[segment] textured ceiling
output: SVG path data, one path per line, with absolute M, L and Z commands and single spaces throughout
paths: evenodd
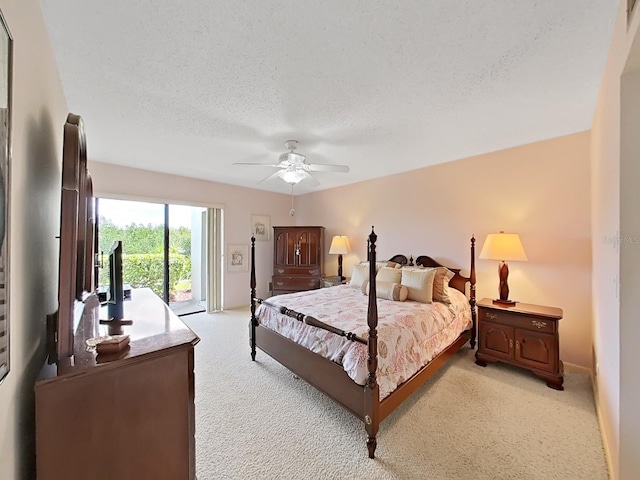
M 619 0 L 390 0 L 257 1 L 40 0 L 69 109 L 85 119 L 89 157 L 93 160 L 290 194 L 291 187 L 277 178 L 257 184 L 274 169 L 233 165 L 234 161 L 276 163 L 287 139 L 296 139 L 308 162 L 350 165 L 350 173 L 313 173 L 321 185 L 296 184 L 294 194 L 338 186 L 589 129 L 591 124 Z

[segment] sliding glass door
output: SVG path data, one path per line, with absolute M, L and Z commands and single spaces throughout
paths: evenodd
M 108 267 L 105 263 L 114 241 L 123 241 L 123 276 L 125 285 L 135 288 L 148 287 L 164 300 L 179 316 L 207 310 L 220 309 L 221 290 L 221 280 L 217 274 L 210 276 L 211 268 L 219 263 L 209 255 L 216 252 L 208 246 L 212 238 L 221 239 L 221 222 L 217 223 L 218 228 L 208 228 L 208 218 L 216 211 L 221 219 L 221 210 L 209 208 L 98 198 L 97 203 L 98 227 L 98 253 L 100 257 L 99 290 L 106 291 L 108 284 Z M 207 300 L 209 291 L 220 292 L 213 308 Z M 211 280 L 220 279 L 216 288 L 211 289 Z
M 169 303 L 173 310 L 180 315 L 206 311 L 206 279 L 207 273 L 206 240 L 206 209 L 202 207 L 194 207 L 178 205 L 168 205 L 169 261 L 168 265 L 169 285 Z

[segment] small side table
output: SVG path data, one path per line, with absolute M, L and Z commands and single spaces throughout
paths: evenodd
M 563 317 L 563 312 L 560 308 L 521 303 L 511 307 L 494 304 L 491 299 L 485 298 L 477 302 L 478 312 L 478 349 L 475 355 L 477 365 L 483 366 L 498 361 L 525 368 L 544 380 L 551 389 L 563 390 L 563 364 L 559 357 L 558 321 Z
M 343 280 L 338 276 L 323 276 L 321 279 L 321 286 L 322 288 L 326 288 L 339 285 L 348 283 L 348 279 Z

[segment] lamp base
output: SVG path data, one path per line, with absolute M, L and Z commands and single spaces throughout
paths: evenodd
M 508 300 L 494 299 L 492 303 L 504 306 L 515 306 L 517 302 L 516 301 Z

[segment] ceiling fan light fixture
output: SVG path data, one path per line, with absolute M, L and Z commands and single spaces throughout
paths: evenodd
M 299 170 L 293 169 L 280 170 L 277 175 L 283 180 L 287 183 L 294 185 L 298 183 L 303 180 L 306 176 L 305 172 Z

